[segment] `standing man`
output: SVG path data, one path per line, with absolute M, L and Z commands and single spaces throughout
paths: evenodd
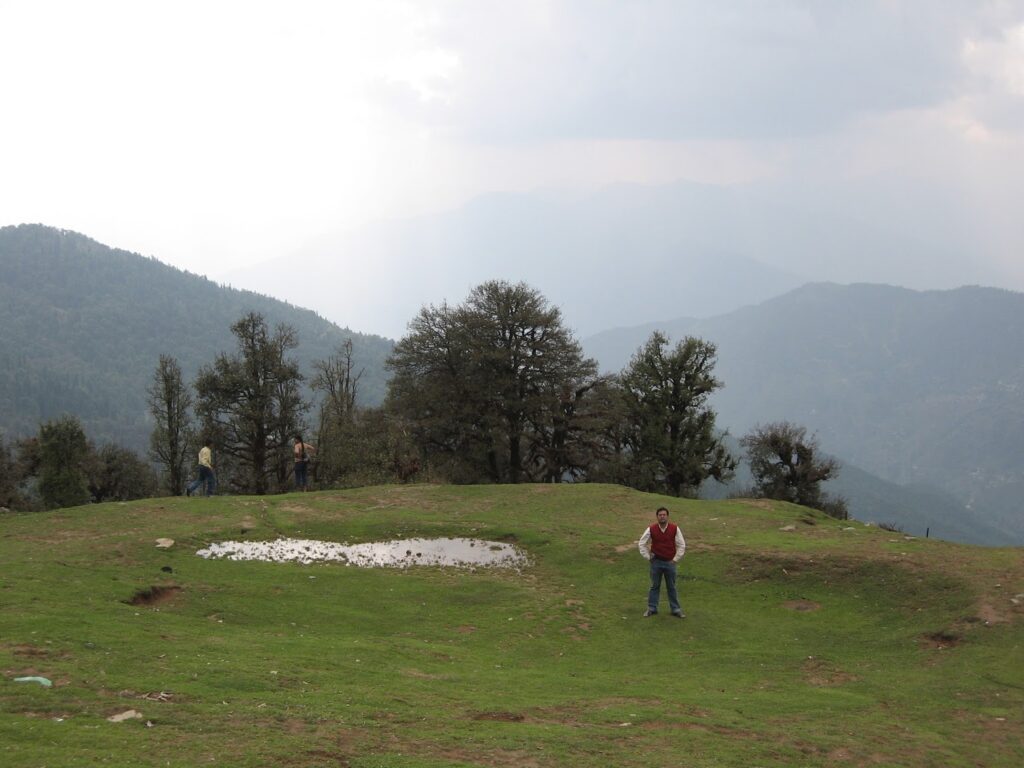
M 301 435 L 297 434 L 294 439 L 293 453 L 295 482 L 297 490 L 304 491 L 308 489 L 308 468 L 312 455 L 315 454 L 315 449 L 312 445 L 304 443 Z
M 656 512 L 657 522 L 646 529 L 640 538 L 638 544 L 641 555 L 650 562 L 650 571 L 651 585 L 648 597 L 648 607 L 644 614 L 645 618 L 657 614 L 660 597 L 661 578 L 665 579 L 671 614 L 678 618 L 686 617 L 679 604 L 676 586 L 677 569 L 675 564 L 685 555 L 685 541 L 678 526 L 668 521 L 669 513 L 666 507 L 661 507 Z
M 191 496 L 201 485 L 204 490 L 204 495 L 208 497 L 213 495 L 215 487 L 216 480 L 212 463 L 212 440 L 207 438 L 199 452 L 198 457 L 198 467 L 199 475 L 198 479 L 191 481 L 186 488 L 186 495 Z

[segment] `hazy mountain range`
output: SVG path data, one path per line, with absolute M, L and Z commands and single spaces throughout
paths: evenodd
M 487 279 L 525 280 L 562 309 L 567 324 L 583 336 L 661 318 L 714 316 L 763 301 L 822 277 L 844 283 L 867 279 L 919 288 L 950 288 L 972 281 L 996 282 L 988 262 L 974 258 L 981 239 L 966 226 L 963 206 L 935 191 L 918 186 L 908 189 L 893 182 L 884 197 L 852 183 L 843 186 L 754 184 L 730 188 L 685 182 L 662 186 L 615 185 L 598 192 L 578 195 L 550 192 L 489 194 L 449 212 L 378 223 L 350 232 L 327 235 L 275 260 L 224 276 L 231 284 L 269 294 L 314 309 L 335 322 L 397 338 L 423 303 L 460 302 L 475 285 Z M 931 214 L 928 228 L 913 227 L 914 217 L 907 215 L 907 198 Z
M 115 441 L 144 452 L 153 426 L 146 407 L 146 390 L 161 353 L 177 357 L 187 381 L 191 381 L 200 365 L 212 362 L 217 353 L 236 349 L 230 326 L 246 312 L 261 312 L 271 327 L 284 322 L 297 329 L 300 344 L 294 354 L 307 378 L 312 373 L 311 361 L 328 357 L 347 337 L 352 339 L 357 365 L 366 369 L 360 384 L 363 403 L 380 403 L 385 389 L 383 362 L 393 345 L 386 339 L 343 329 L 307 310 L 247 291 L 234 290 L 139 255 L 107 247 L 79 234 L 37 225 L 0 228 L 0 398 L 0 429 L 8 438 L 36 433 L 40 422 L 68 413 L 80 417 L 89 437 L 99 442 Z
M 719 355 L 716 371 L 725 386 L 711 398 L 721 424 L 740 436 L 754 424 L 787 419 L 817 431 L 823 449 L 886 481 L 954 499 L 964 508 L 964 516 L 1007 531 L 1023 543 L 1024 443 L 1024 294 L 997 289 L 977 288 L 922 292 L 877 285 L 810 284 L 764 303 L 705 320 L 684 318 L 609 331 L 584 339 L 584 349 L 608 370 L 619 370 L 655 328 L 675 339 L 691 334 L 717 343 Z

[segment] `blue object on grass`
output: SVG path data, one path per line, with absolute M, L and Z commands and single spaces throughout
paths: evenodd
M 27 676 L 13 679 L 16 682 L 34 682 L 46 687 L 52 687 L 52 681 L 44 677 L 36 676 Z

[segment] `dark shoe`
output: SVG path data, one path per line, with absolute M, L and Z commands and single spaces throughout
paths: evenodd
M 657 611 L 653 611 L 649 609 L 644 612 L 643 617 L 648 617 L 653 616 L 657 614 Z
M 677 612 L 673 612 L 672 615 L 677 618 L 685 618 L 685 613 L 681 611 Z

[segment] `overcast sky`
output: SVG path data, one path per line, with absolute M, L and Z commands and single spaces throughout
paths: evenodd
M 489 191 L 590 190 L 619 182 L 855 187 L 886 199 L 897 189 L 945 189 L 973 218 L 988 281 L 1024 291 L 1024 1 L 924 0 L 689 2 L 530 1 L 189 2 L 0 0 L 0 225 L 35 222 L 72 229 L 104 242 L 213 277 L 287 253 L 320 236 L 381 219 L 445 211 Z

